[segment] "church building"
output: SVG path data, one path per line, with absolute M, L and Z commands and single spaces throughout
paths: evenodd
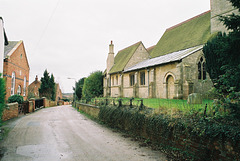
M 138 42 L 118 52 L 116 56 L 114 56 L 114 46 L 112 42 L 109 46 L 109 52 L 107 60 L 107 66 L 104 77 L 104 97 L 126 97 L 149 98 L 185 99 L 192 93 L 198 93 L 205 95 L 212 87 L 212 82 L 206 70 L 206 65 L 204 55 L 202 50 L 204 45 L 212 35 L 219 31 L 227 32 L 222 23 L 217 20 L 220 15 L 225 15 L 233 12 L 238 13 L 237 9 L 234 9 L 228 1 L 224 0 L 211 0 L 211 10 L 203 13 L 167 29 L 156 45 L 146 49 L 142 42 Z

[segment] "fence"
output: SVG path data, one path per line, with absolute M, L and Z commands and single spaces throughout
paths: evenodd
M 143 100 L 144 99 L 134 98 L 94 98 L 89 101 L 85 100 L 81 100 L 78 102 L 83 103 L 84 103 L 96 106 L 110 105 L 115 106 L 128 106 L 133 107 L 133 106 L 137 107 L 142 108 L 144 107 Z

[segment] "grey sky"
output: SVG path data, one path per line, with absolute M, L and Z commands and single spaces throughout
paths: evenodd
M 108 52 L 108 45 L 112 39 L 115 46 L 115 54 L 120 50 L 137 42 L 142 41 L 146 48 L 156 44 L 166 29 L 210 9 L 210 0 L 116 0 L 23 0 L 0 0 L 0 14 L 3 18 L 6 31 L 9 41 L 19 40 L 23 40 L 27 54 L 30 67 L 30 83 L 34 80 L 36 75 L 40 78 L 43 74 L 44 70 L 46 69 L 55 76 L 56 80 L 60 85 L 63 92 L 72 92 L 72 86 L 74 86 L 74 80 L 67 79 L 69 76 L 78 80 L 83 77 L 87 77 L 92 72 L 98 70 L 104 71 Z

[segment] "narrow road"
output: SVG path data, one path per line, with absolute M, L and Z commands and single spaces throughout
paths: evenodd
M 138 143 L 130 140 L 130 138 L 124 138 L 121 134 L 114 132 L 110 129 L 98 124 L 82 115 L 70 106 L 57 106 L 59 107 L 46 108 L 22 117 L 11 123 L 13 127 L 8 136 L 2 144 L 1 146 L 5 152 L 2 161 L 47 161 L 57 161 L 61 160 L 68 161 L 136 161 L 167 160 L 164 154 L 157 151 L 153 151 L 149 148 L 144 147 L 140 147 Z

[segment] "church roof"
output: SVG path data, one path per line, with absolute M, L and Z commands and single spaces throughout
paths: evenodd
M 152 66 L 160 65 L 172 62 L 178 61 L 202 49 L 203 45 L 199 45 L 201 46 L 198 46 L 182 50 L 165 55 L 157 57 L 143 61 L 125 70 L 124 72 L 127 72 L 141 69 L 149 67 L 154 67 Z
M 6 58 L 10 52 L 11 52 L 13 48 L 15 48 L 16 45 L 20 42 L 22 41 L 8 41 L 8 46 L 7 44 L 4 48 L 4 58 Z
M 151 53 L 155 47 L 157 45 L 154 45 L 148 48 L 147 49 L 148 52 L 151 56 Z
M 123 71 L 125 67 L 131 58 L 133 54 L 134 54 L 136 50 L 142 42 L 140 41 L 124 49 L 119 51 L 115 57 L 114 60 L 114 64 L 110 71 L 109 72 L 110 74 L 119 72 Z
M 210 11 L 208 11 L 201 14 L 181 23 L 167 29 L 153 50 L 150 54 L 152 58 L 157 57 L 185 49 L 186 49 L 206 43 L 210 36 L 210 18 L 211 14 Z

